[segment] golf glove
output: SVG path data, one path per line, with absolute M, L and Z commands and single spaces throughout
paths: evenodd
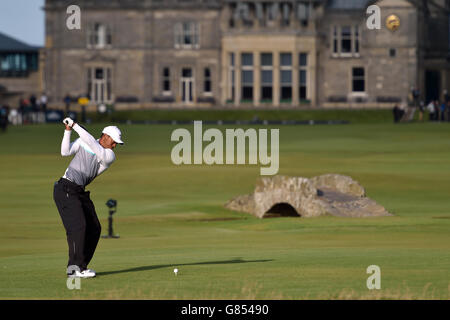
M 73 127 L 74 123 L 74 121 L 70 118 L 68 117 L 64 119 L 63 122 L 63 123 L 71 128 Z

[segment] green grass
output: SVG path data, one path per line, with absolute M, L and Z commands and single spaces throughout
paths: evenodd
M 415 299 L 419 298 L 450 299 L 450 130 L 447 124 L 411 124 L 362 124 L 327 126 L 280 126 L 280 174 L 310 177 L 328 172 L 350 175 L 365 187 L 368 195 L 393 213 L 393 217 L 358 219 L 329 217 L 257 219 L 249 215 L 224 209 L 223 204 L 234 196 L 251 192 L 259 175 L 259 166 L 176 166 L 171 163 L 170 152 L 174 144 L 170 142 L 170 134 L 177 126 L 121 125 L 126 145 L 116 148 L 117 162 L 89 186 L 105 234 L 107 230 L 106 199 L 118 199 L 118 211 L 115 217 L 115 231 L 121 239 L 101 239 L 91 266 L 99 273 L 96 279 L 81 280 L 81 290 L 67 290 L 66 282 L 67 247 L 64 230 L 52 198 L 53 184 L 64 172 L 70 160 L 58 154 L 63 131 L 62 125 L 11 126 L 6 134 L 0 135 L 0 298 L 7 299 L 330 299 Z M 380 266 L 382 290 L 368 291 L 366 268 L 373 264 Z M 92 125 L 87 128 L 97 136 L 101 131 L 102 125 Z M 180 270 L 176 278 L 173 272 L 175 266 Z

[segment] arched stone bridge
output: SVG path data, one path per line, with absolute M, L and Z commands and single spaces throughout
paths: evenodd
M 358 217 L 387 216 L 391 215 L 386 209 L 366 196 L 364 188 L 356 181 L 347 176 L 335 174 L 326 174 L 309 179 L 301 177 L 276 176 L 268 178 L 261 178 L 257 181 L 254 193 L 247 195 L 239 196 L 226 203 L 225 207 L 232 210 L 250 213 L 260 218 L 276 216 L 290 216 L 313 217 L 324 215 L 330 215 L 344 217 Z

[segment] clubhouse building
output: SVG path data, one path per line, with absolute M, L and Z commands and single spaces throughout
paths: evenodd
M 43 57 L 40 53 L 41 48 L 29 45 L 14 38 L 0 32 L 0 106 L 7 105 L 14 107 L 18 105 L 20 99 L 27 98 L 34 94 L 38 97 L 41 93 L 43 89 L 42 61 Z
M 69 30 L 66 26 L 67 8 L 74 1 L 64 0 L 46 0 L 44 9 L 46 13 L 46 34 L 44 79 L 50 105 L 62 105 L 64 96 L 89 96 L 92 109 L 99 104 L 114 104 L 116 109 L 196 107 L 215 108 L 322 108 L 353 107 L 358 108 L 391 107 L 396 103 L 406 102 L 413 87 L 420 89 L 420 100 L 442 99 L 444 90 L 450 88 L 449 21 L 450 1 L 388 0 L 242 0 L 79 0 L 75 2 L 81 8 L 81 30 Z M 380 9 L 381 29 L 370 30 L 366 23 L 368 16 L 365 9 L 375 3 Z M 396 30 L 387 28 L 386 19 L 394 14 L 400 23 Z

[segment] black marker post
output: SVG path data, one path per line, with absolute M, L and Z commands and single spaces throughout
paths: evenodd
M 104 238 L 120 238 L 120 236 L 118 235 L 114 235 L 113 230 L 113 215 L 117 210 L 117 201 L 113 199 L 109 199 L 106 203 L 106 205 L 109 209 L 108 226 L 108 235 L 105 235 L 101 237 Z

